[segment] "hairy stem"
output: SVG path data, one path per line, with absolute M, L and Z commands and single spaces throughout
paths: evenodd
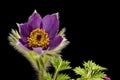
M 47 66 L 48 68 L 49 57 L 48 57 L 44 55 L 45 56 L 41 56 L 38 61 L 39 61 L 39 80 L 45 80 L 46 72 Z
M 45 72 L 44 74 L 45 70 L 44 64 L 42 58 L 44 57 L 38 57 L 36 61 L 37 63 L 38 70 L 38 74 L 39 80 L 44 80 L 44 76 Z
M 44 74 L 45 74 L 43 70 L 39 71 L 39 80 L 46 80 L 44 78 Z

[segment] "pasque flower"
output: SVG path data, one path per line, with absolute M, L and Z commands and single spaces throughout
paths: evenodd
M 29 16 L 28 22 L 21 24 L 17 24 L 19 28 L 19 38 L 17 40 L 17 45 L 18 45 L 24 49 L 28 51 L 34 51 L 38 53 L 45 53 L 47 51 L 53 50 L 59 47 L 61 46 L 59 45 L 64 45 L 64 44 L 66 45 L 65 41 L 67 41 L 63 35 L 62 33 L 62 35 L 58 34 L 59 28 L 59 22 L 58 13 L 53 14 L 49 15 L 46 15 L 46 16 L 42 18 L 37 12 L 36 9 L 30 17 Z M 14 30 L 13 32 L 15 32 Z M 12 35 L 14 35 L 13 33 Z
M 8 37 L 10 44 L 23 55 L 29 60 L 38 73 L 38 76 L 40 80 L 44 80 L 46 71 L 52 57 L 56 57 L 59 58 L 60 56 L 59 54 L 55 54 L 60 52 L 69 42 L 65 37 L 64 31 L 65 33 L 65 28 L 63 28 L 59 33 L 59 17 L 58 13 L 52 14 L 47 15 L 42 18 L 37 12 L 36 9 L 30 17 L 29 16 L 28 22 L 27 22 L 20 24 L 17 23 L 19 29 L 19 33 L 17 30 L 12 30 Z

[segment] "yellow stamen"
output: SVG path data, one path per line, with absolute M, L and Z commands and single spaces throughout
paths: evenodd
M 38 28 L 35 29 L 31 32 L 29 37 L 27 38 L 28 44 L 29 47 L 33 48 L 37 47 L 41 47 L 42 49 L 46 48 L 49 44 L 50 38 L 49 40 L 48 34 L 45 30 Z

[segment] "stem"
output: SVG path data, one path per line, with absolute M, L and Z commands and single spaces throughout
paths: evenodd
M 38 71 L 39 75 L 39 80 L 45 80 L 46 71 L 48 60 L 49 62 L 49 58 L 48 58 L 44 55 L 45 56 L 41 56 L 38 60 L 39 64 L 39 73 Z M 45 59 L 46 59 L 46 60 L 45 61 Z
M 58 70 L 57 69 L 54 75 L 53 80 L 57 80 L 56 79 L 58 73 Z
M 38 63 L 37 68 L 38 66 L 38 74 L 39 80 L 44 80 L 45 70 L 46 70 L 44 66 L 44 64 L 42 58 L 44 57 L 38 57 L 37 59 Z
M 39 71 L 39 80 L 44 80 L 44 71 L 42 70 L 43 71 Z
M 61 66 L 62 60 L 61 60 L 59 65 L 55 72 L 54 77 L 53 75 L 53 80 L 56 80 L 57 75 L 59 71 L 59 69 Z

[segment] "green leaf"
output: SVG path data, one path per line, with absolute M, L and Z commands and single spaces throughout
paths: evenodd
M 84 62 L 84 64 L 83 64 L 86 69 L 89 68 L 93 70 L 97 70 L 100 71 L 105 70 L 107 69 L 96 64 L 92 61 L 87 61 L 89 62 Z
M 14 36 L 18 39 L 20 38 L 20 36 L 17 30 L 12 29 L 12 31 L 11 31 Z
M 53 76 L 53 80 L 56 80 L 57 76 L 58 76 L 59 72 L 64 70 L 69 69 L 71 68 L 69 64 L 71 63 L 68 61 L 61 60 L 63 59 L 59 57 L 59 58 L 52 57 L 51 62 L 51 63 L 55 69 L 55 72 Z
M 87 74 L 91 77 L 94 78 L 103 78 L 107 75 L 102 72 L 102 71 L 107 69 L 105 68 L 100 66 L 91 61 L 87 61 L 89 62 L 84 62 L 84 64 L 83 64 L 86 70 L 87 71 L 89 71 L 87 72 L 91 74 Z
M 52 80 L 52 76 L 49 72 L 47 73 L 46 74 L 46 80 Z
M 59 71 L 66 70 L 67 69 L 71 69 L 70 64 L 69 66 L 70 62 L 66 61 L 62 61 L 61 64 Z
M 65 36 L 65 34 L 66 28 L 63 28 L 58 34 L 58 36 Z
M 58 75 L 56 80 L 70 80 L 70 79 L 69 75 L 65 74 L 60 74 Z
M 76 74 L 82 76 L 76 79 L 78 80 L 103 80 L 103 79 L 106 75 L 103 71 L 107 69 L 103 67 L 96 64 L 92 61 L 87 61 L 89 62 L 84 62 L 83 65 L 84 67 L 83 68 L 79 67 L 77 67 L 73 69 Z
M 79 66 L 80 67 L 75 67 L 77 68 L 73 69 L 77 75 L 81 75 L 82 77 L 86 77 L 87 75 L 87 74 L 86 70 L 82 68 Z
M 68 69 L 72 69 L 71 68 L 69 64 L 71 63 L 68 61 L 64 61 L 60 58 L 52 58 L 51 62 L 53 66 L 55 69 L 56 70 L 60 71 Z
M 92 78 L 103 78 L 107 75 L 103 72 L 99 72 L 93 75 L 92 74 Z

